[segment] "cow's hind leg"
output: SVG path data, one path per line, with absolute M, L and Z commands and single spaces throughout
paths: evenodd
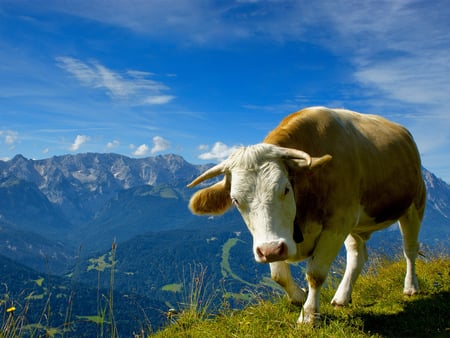
M 335 306 L 346 306 L 351 300 L 351 295 L 354 284 L 368 258 L 365 239 L 356 234 L 349 234 L 345 240 L 345 244 L 347 255 L 346 269 L 342 280 L 331 303 Z
M 403 250 L 406 261 L 406 274 L 404 284 L 404 294 L 410 296 L 418 293 L 418 282 L 415 270 L 415 262 L 419 249 L 418 237 L 421 224 L 421 216 L 414 204 L 408 209 L 408 211 L 399 220 L 399 224 L 403 239 Z
M 271 276 L 273 280 L 283 287 L 286 292 L 288 296 L 289 301 L 295 304 L 303 304 L 306 298 L 306 294 L 295 282 L 292 277 L 289 264 L 283 261 L 276 262 L 270 263 Z

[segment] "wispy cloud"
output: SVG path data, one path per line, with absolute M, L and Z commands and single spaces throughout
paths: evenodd
M 83 85 L 87 87 L 102 89 L 112 98 L 118 100 L 127 100 L 134 104 L 147 104 L 151 105 L 158 104 L 165 104 L 174 99 L 174 96 L 161 93 L 170 89 L 160 82 L 150 79 L 153 73 L 131 70 L 122 73 L 114 71 L 96 61 L 85 62 L 75 58 L 64 56 L 60 56 L 56 58 L 57 65 L 72 75 Z
M 425 103 L 426 104 L 447 103 L 450 84 L 450 39 L 448 15 L 448 1 L 438 1 L 431 3 L 427 1 L 407 1 L 368 1 L 356 6 L 340 1 L 329 3 L 326 13 L 336 33 L 332 38 L 323 40 L 324 44 L 342 53 L 342 49 L 347 49 L 349 56 L 355 67 L 355 79 L 362 84 L 377 89 L 382 92 L 383 96 L 409 104 Z
M 19 134 L 17 131 L 11 130 L 0 130 L 0 136 L 4 143 L 12 148 L 19 138 Z
M 275 41 L 307 41 L 348 57 L 354 68 L 354 80 L 361 85 L 380 92 L 383 98 L 398 100 L 407 104 L 445 102 L 450 84 L 450 27 L 448 19 L 448 2 L 444 0 L 429 1 L 425 0 L 404 0 L 400 1 L 370 0 L 357 4 L 345 0 L 327 1 L 241 1 L 220 3 L 184 0 L 180 1 L 154 1 L 133 6 L 120 2 L 111 2 L 106 16 L 102 0 L 88 0 L 62 6 L 55 2 L 49 5 L 55 9 L 124 27 L 147 34 L 165 34 L 178 41 L 214 45 L 228 41 L 256 39 Z M 92 81 L 92 75 L 100 76 L 103 80 L 94 82 L 96 86 L 103 86 L 116 95 L 127 95 L 128 86 L 123 85 L 124 79 L 99 65 L 82 63 L 74 65 L 74 69 L 80 72 L 80 81 Z M 174 98 L 170 95 L 158 94 L 145 97 L 143 104 L 165 104 Z M 148 73 L 143 76 L 148 80 Z
M 203 145 L 199 146 L 199 150 L 204 151 L 204 152 L 199 155 L 198 158 L 204 160 L 213 160 L 222 161 L 228 157 L 232 152 L 240 147 L 241 146 L 229 146 L 223 143 L 223 142 L 217 141 L 219 142 L 215 142 L 211 149 L 209 146 Z
M 168 95 L 159 95 L 157 96 L 150 96 L 143 100 L 143 104 L 144 103 L 152 105 L 156 105 L 165 104 L 169 102 L 173 99 L 174 99 L 174 96 Z
M 90 137 L 85 135 L 77 135 L 74 141 L 69 148 L 69 150 L 74 151 L 78 151 L 82 145 L 89 141 L 90 139 Z
M 14 149 L 19 139 L 19 134 L 17 131 L 9 130 L 0 130 L 0 143 L 4 143 L 10 150 Z
M 102 0 L 82 0 L 70 5 L 51 2 L 48 6 L 57 10 L 124 27 L 150 35 L 156 34 L 186 43 L 196 43 L 212 45 L 229 41 L 256 39 L 274 41 L 307 41 L 347 57 L 354 67 L 353 80 L 369 89 L 377 91 L 381 99 L 388 98 L 408 104 L 446 102 L 450 85 L 450 25 L 448 19 L 448 2 L 444 0 L 429 1 L 425 0 L 369 0 L 357 4 L 346 0 L 326 1 L 266 1 L 206 2 L 194 0 L 139 2 L 139 6 L 132 6 L 124 2 L 112 2 L 106 10 Z M 91 86 L 107 88 L 111 96 L 122 97 L 130 96 L 134 89 L 126 84 L 128 79 L 94 62 L 86 63 L 70 58 L 61 58 L 61 62 L 76 71 L 78 80 Z M 155 93 L 142 98 L 142 104 L 165 104 L 174 98 L 170 95 L 161 95 L 161 88 Z M 150 74 L 128 74 L 129 79 L 149 81 Z M 150 85 L 162 85 L 154 82 Z
M 406 125 L 412 132 L 418 144 L 425 166 L 442 167 L 445 162 L 449 173 L 448 160 L 443 161 L 441 156 L 450 145 L 450 123 L 448 103 L 450 88 L 450 25 L 448 18 L 448 1 L 405 0 L 403 1 L 365 1 L 355 6 L 349 2 L 341 1 L 328 2 L 325 12 L 335 33 L 331 38 L 324 38 L 320 43 L 327 48 L 335 50 L 338 54 L 345 55 L 354 67 L 353 80 L 369 95 L 365 103 L 368 108 L 377 113 L 388 114 L 392 110 L 406 114 L 398 121 Z

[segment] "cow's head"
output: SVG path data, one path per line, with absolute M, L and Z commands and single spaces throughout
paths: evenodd
M 299 150 L 281 147 L 269 144 L 262 143 L 236 150 L 228 159 L 208 170 L 191 182 L 187 187 L 192 187 L 204 181 L 223 174 L 223 180 L 211 186 L 198 191 L 192 197 L 189 204 L 191 211 L 196 214 L 222 214 L 234 204 L 238 209 L 253 237 L 253 250 L 256 261 L 264 263 L 283 260 L 288 260 L 296 254 L 296 242 L 294 238 L 294 222 L 296 214 L 296 204 L 293 187 L 288 174 L 288 170 L 302 170 L 306 173 L 331 159 L 330 154 L 319 158 L 313 158 L 308 154 Z

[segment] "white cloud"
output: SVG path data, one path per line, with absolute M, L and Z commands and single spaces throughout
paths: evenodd
M 205 144 L 202 144 L 198 146 L 198 150 L 201 151 L 207 151 L 209 148 L 209 146 Z
M 96 61 L 82 62 L 84 61 L 75 58 L 64 56 L 60 56 L 55 59 L 58 66 L 72 75 L 83 85 L 87 87 L 103 89 L 112 98 L 118 100 L 127 100 L 134 104 L 160 104 L 165 104 L 173 100 L 175 96 L 160 94 L 164 91 L 170 90 L 167 86 L 160 82 L 151 79 L 152 73 L 134 70 L 127 71 L 122 74 L 109 69 Z
M 106 145 L 108 149 L 112 149 L 117 148 L 120 144 L 121 143 L 117 140 L 113 140 L 113 141 L 107 143 L 107 145 Z
M 203 153 L 199 155 L 199 159 L 206 160 L 213 160 L 222 161 L 227 158 L 228 158 L 231 153 L 235 150 L 239 148 L 241 146 L 228 146 L 225 144 L 219 141 L 214 144 L 211 150 Z M 200 147 L 204 150 L 206 150 L 204 144 Z
M 73 143 L 69 148 L 69 150 L 74 151 L 78 151 L 81 146 L 90 140 L 90 137 L 85 135 L 77 135 Z
M 152 155 L 153 154 L 159 152 L 161 152 L 169 148 L 171 144 L 170 143 L 170 142 L 163 138 L 159 136 L 155 136 L 153 139 L 153 146 L 151 150 Z
M 135 156 L 145 156 L 147 155 L 149 151 L 149 147 L 145 144 L 141 144 L 143 145 L 138 146 L 134 152 L 132 152 L 132 155 Z

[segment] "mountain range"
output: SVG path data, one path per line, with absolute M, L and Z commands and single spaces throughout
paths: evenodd
M 193 191 L 185 185 L 211 165 L 193 165 L 174 154 L 138 159 L 115 154 L 87 153 L 83 154 L 59 156 L 41 160 L 31 160 L 19 155 L 8 161 L 0 161 L 0 256 L 8 262 L 8 269 L 13 274 L 13 261 L 22 269 L 31 269 L 35 275 L 54 275 L 72 285 L 82 284 L 87 288 L 110 288 L 110 280 L 106 277 L 113 263 L 107 261 L 113 244 L 118 249 L 115 264 L 115 291 L 149 299 L 156 304 L 177 305 L 183 293 L 178 289 L 170 289 L 188 280 L 191 269 L 200 266 L 207 271 L 213 285 L 222 285 L 228 294 L 236 295 L 249 286 L 256 287 L 267 282 L 268 268 L 253 262 L 251 251 L 251 238 L 238 213 L 233 210 L 220 217 L 197 217 L 188 212 L 187 203 Z M 447 251 L 450 235 L 450 185 L 423 168 L 423 175 L 427 188 L 427 208 L 419 240 L 427 251 Z M 385 253 L 400 253 L 400 236 L 398 230 L 394 226 L 374 234 L 369 244 L 371 251 L 381 247 Z M 153 321 L 161 325 L 161 311 L 156 311 Z M 297 278 L 302 279 L 299 268 Z

